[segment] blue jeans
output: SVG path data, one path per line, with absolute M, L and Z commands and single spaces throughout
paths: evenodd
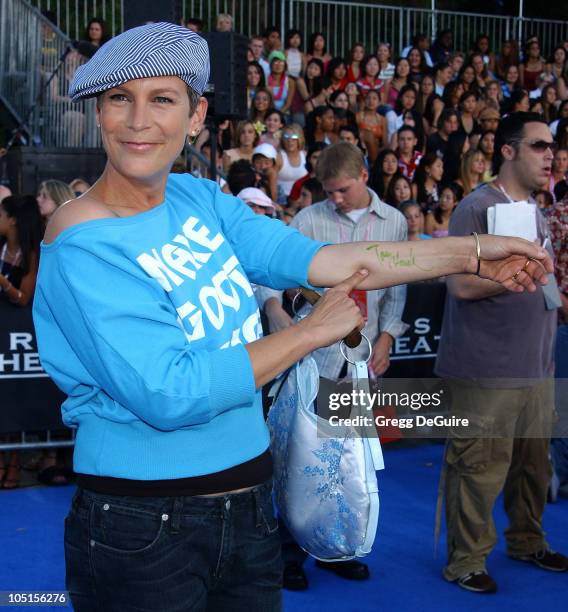
M 282 609 L 281 591 L 282 565 L 277 521 L 274 514 L 271 495 L 272 483 L 267 482 L 247 492 L 215 497 L 190 497 L 168 498 L 110 496 L 79 489 L 74 496 L 71 510 L 65 521 L 66 584 L 75 610 L 79 612 L 144 612 L 208 611 L 231 612 L 276 612 Z

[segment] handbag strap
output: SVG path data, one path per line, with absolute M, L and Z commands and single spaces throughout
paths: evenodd
M 369 412 L 372 416 L 372 406 L 368 405 L 370 395 L 370 391 L 367 361 L 356 361 L 352 370 L 353 388 L 358 394 L 359 398 L 364 401 L 358 402 L 361 412 L 364 416 L 368 416 Z M 373 424 L 371 430 L 365 427 L 361 434 L 368 444 L 375 470 L 380 470 L 384 469 L 384 463 L 382 451 L 377 431 L 374 423 L 374 419 L 371 420 Z

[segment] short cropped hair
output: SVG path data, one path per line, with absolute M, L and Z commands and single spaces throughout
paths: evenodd
M 503 159 L 501 150 L 504 145 L 511 145 L 516 147 L 524 134 L 524 126 L 528 123 L 540 123 L 548 125 L 542 116 L 536 113 L 515 112 L 510 114 L 501 121 L 495 134 L 495 139 L 493 161 L 493 173 L 497 175 L 503 162 Z
M 360 149 L 356 146 L 346 142 L 340 142 L 329 146 L 321 152 L 316 169 L 316 177 L 322 183 L 327 180 L 333 179 L 338 177 L 344 175 L 350 178 L 358 178 L 365 167 L 364 157 Z

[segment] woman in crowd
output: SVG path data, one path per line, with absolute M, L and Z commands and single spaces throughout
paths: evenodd
M 288 76 L 287 71 L 286 57 L 284 53 L 280 51 L 272 51 L 268 58 L 270 66 L 270 73 L 267 79 L 267 85 L 272 94 L 273 102 L 275 108 L 285 114 L 289 112 L 295 92 L 296 84 L 294 80 Z
M 346 110 L 350 110 L 349 98 L 345 91 L 337 90 L 332 93 L 329 98 L 329 103 L 331 107 L 335 109 L 340 108 Z
M 557 104 L 558 106 L 558 99 L 556 87 L 555 85 L 549 84 L 543 88 L 541 97 L 543 110 L 543 116 L 546 122 L 549 124 L 556 120 L 558 115 Z
M 49 224 L 42 248 L 42 262 L 34 303 L 34 318 L 42 365 L 69 398 L 62 407 L 65 424 L 78 430 L 73 455 L 79 484 L 65 523 L 66 587 L 76 610 L 197 609 L 230 610 L 237 600 L 241 610 L 281 611 L 282 550 L 272 500 L 272 467 L 260 388 L 307 354 L 334 343 L 365 323 L 349 293 L 354 289 L 370 290 L 457 273 L 478 274 L 516 291 L 531 290 L 554 267 L 542 248 L 522 240 L 489 236 L 470 236 L 413 245 L 382 242 L 380 247 L 418 265 L 394 268 L 377 258 L 371 242 L 326 246 L 248 210 L 208 181 L 169 172 L 187 137 L 195 137 L 205 121 L 207 102 L 201 96 L 210 76 L 206 42 L 188 29 L 162 22 L 127 30 L 102 48 L 76 76 L 69 93 L 74 101 L 97 94 L 98 118 L 107 156 L 107 167 L 88 194 L 60 208 Z M 258 310 L 250 282 L 281 288 L 289 286 L 331 287 L 307 317 L 276 334 L 261 338 Z M 139 147 L 139 118 L 145 118 L 146 138 L 161 135 L 160 147 Z M 344 143 L 329 153 L 331 166 L 345 158 Z M 116 63 L 138 78 L 126 82 Z
M 501 50 L 496 59 L 495 66 L 495 73 L 497 77 L 503 81 L 505 81 L 507 72 L 510 66 L 518 66 L 519 62 L 519 56 L 517 42 L 513 39 L 504 41 L 501 47 Z
M 538 207 L 543 214 L 547 215 L 552 209 L 554 205 L 554 200 L 553 196 L 551 192 L 543 189 L 544 190 L 539 190 L 534 193 L 534 198 Z
M 383 149 L 378 155 L 373 166 L 370 174 L 369 185 L 381 200 L 385 200 L 385 195 L 391 181 L 398 171 L 398 160 L 394 151 L 390 149 Z
M 482 133 L 478 144 L 478 148 L 484 156 L 485 166 L 485 170 L 483 174 L 482 182 L 490 182 L 493 177 L 493 158 L 494 154 L 495 132 L 491 130 L 487 130 Z
M 47 223 L 51 216 L 59 206 L 75 197 L 73 190 L 65 183 L 58 180 L 51 179 L 41 183 L 38 190 L 37 201 L 40 213 Z
M 460 120 L 460 127 L 464 132 L 468 136 L 479 130 L 479 125 L 476 119 L 478 108 L 478 95 L 472 91 L 468 91 L 462 95 L 459 102 Z
M 361 138 L 368 152 L 371 163 L 376 159 L 379 150 L 385 146 L 387 133 L 385 118 L 377 112 L 381 102 L 378 91 L 370 90 L 364 95 L 364 105 L 363 110 L 357 113 L 357 124 L 360 130 Z
M 480 94 L 480 88 L 478 83 L 477 76 L 475 69 L 470 63 L 466 63 L 462 68 L 458 77 L 458 81 L 463 84 L 464 92 L 472 92 Z
M 555 152 L 552 164 L 551 173 L 548 186 L 548 190 L 553 194 L 555 201 L 563 199 L 568 190 L 567 176 L 568 174 L 568 150 L 559 147 Z
M 377 46 L 376 55 L 379 62 L 380 70 L 378 77 L 382 82 L 392 79 L 394 75 L 395 67 L 391 62 L 391 47 L 389 43 L 383 42 Z
M 520 112 L 528 112 L 530 108 L 530 99 L 529 95 L 526 90 L 520 89 L 513 92 L 508 100 L 509 113 Z
M 457 81 L 450 82 L 445 88 L 442 98 L 443 103 L 445 108 L 454 110 L 458 112 L 459 106 L 459 101 L 461 97 L 466 91 L 464 84 L 461 80 L 455 80 Z
M 444 172 L 443 183 L 447 184 L 459 178 L 461 160 L 463 156 L 471 147 L 469 139 L 465 133 L 459 129 L 449 135 L 444 160 Z
M 365 57 L 365 47 L 360 43 L 355 43 L 349 53 L 349 62 L 347 66 L 347 81 L 354 83 L 362 76 L 361 67 L 361 63 Z
M 317 106 L 321 105 L 320 97 L 321 99 L 324 84 L 323 79 L 323 62 L 317 58 L 312 58 L 307 63 L 304 77 L 298 78 L 296 82 L 297 88 L 304 102 L 304 109 L 306 113 L 312 112 Z
M 284 129 L 282 135 L 282 148 L 279 153 L 277 166 L 278 170 L 278 185 L 283 193 L 287 199 L 295 182 L 299 179 L 306 175 L 306 155 L 304 150 L 305 144 L 303 129 L 298 124 L 289 124 Z M 278 204 L 287 204 L 286 201 Z
M 559 149 L 568 149 L 568 117 L 559 120 L 556 130 L 555 140 Z
M 416 104 L 415 108 L 418 112 L 424 114 L 426 107 L 429 97 L 435 94 L 435 84 L 433 76 L 430 74 L 425 74 L 422 78 L 418 87 L 418 95 Z
M 472 50 L 472 54 L 480 54 L 485 64 L 490 72 L 495 72 L 495 56 L 491 49 L 491 45 L 489 37 L 485 34 L 480 34 L 477 38 L 475 42 Z
M 298 78 L 303 73 L 305 65 L 305 56 L 301 50 L 302 44 L 302 35 L 300 31 L 296 29 L 292 29 L 287 32 L 285 50 L 288 73 L 292 78 Z
M 86 192 L 92 186 L 87 181 L 81 178 L 77 178 L 72 180 L 69 184 L 70 188 L 76 197 Z
M 480 92 L 483 92 L 489 80 L 493 79 L 493 75 L 489 71 L 487 66 L 484 61 L 483 55 L 479 53 L 475 53 L 470 56 L 470 63 L 474 69 L 476 75 L 476 79 L 478 86 Z
M 568 118 L 568 99 L 562 101 L 558 109 L 557 115 L 557 119 L 549 125 L 552 135 L 556 138 L 556 135 L 558 124 L 561 119 Z
M 247 103 L 249 111 L 250 111 L 256 93 L 259 88 L 265 88 L 265 75 L 263 69 L 257 61 L 252 61 L 248 63 L 247 76 Z
M 418 85 L 421 81 L 424 75 L 430 72 L 424 53 L 418 47 L 412 47 L 409 51 L 407 57 L 410 69 L 410 81 Z
M 332 58 L 332 56 L 326 51 L 326 42 L 324 34 L 321 32 L 315 32 L 310 36 L 308 44 L 308 50 L 306 56 L 306 62 L 309 62 L 312 58 L 321 59 L 325 72 L 327 65 Z
M 441 191 L 439 200 L 432 210 L 426 215 L 425 226 L 425 232 L 433 238 L 440 238 L 448 236 L 449 232 L 449 226 L 450 218 L 455 208 L 462 197 L 459 188 L 453 185 L 446 185 Z
M 485 108 L 491 108 L 499 112 L 503 103 L 503 94 L 499 82 L 495 80 L 489 80 L 486 87 L 482 100 L 482 108 L 479 108 L 480 112 Z
M 463 190 L 464 197 L 468 195 L 481 184 L 483 183 L 483 177 L 486 170 L 486 164 L 484 154 L 479 150 L 475 150 L 471 149 L 461 157 L 460 174 L 456 182 Z
M 359 91 L 355 83 L 349 82 L 346 87 L 344 91 L 348 98 L 349 102 L 349 110 L 356 114 L 360 108 Z
M 546 72 L 552 76 L 554 84 L 561 78 L 565 76 L 567 66 L 568 52 L 561 44 L 555 48 L 546 65 Z
M 427 240 L 433 238 L 424 232 L 424 226 L 425 224 L 424 213 L 418 203 L 411 201 L 407 201 L 400 205 L 399 209 L 404 215 L 407 221 L 408 231 L 408 241 L 414 241 Z
M 347 73 L 344 60 L 339 57 L 333 57 L 328 64 L 326 72 L 326 76 L 330 83 L 330 86 L 333 91 L 343 91 L 348 82 L 346 76 Z
M 0 299 L 18 307 L 24 307 L 31 303 L 34 295 L 39 262 L 39 252 L 44 230 L 44 223 L 35 198 L 31 196 L 18 196 L 10 195 L 0 200 Z M 12 451 L 5 456 L 0 450 L 0 489 L 13 489 L 19 486 L 21 469 L 19 451 Z
M 399 208 L 402 203 L 412 199 L 412 184 L 408 178 L 401 174 L 397 173 L 391 179 L 385 194 L 384 201 L 395 208 Z
M 414 200 L 420 204 L 425 213 L 435 206 L 439 200 L 439 187 L 444 174 L 444 162 L 434 153 L 427 153 L 421 160 L 416 170 L 412 187 L 412 196 Z
M 381 103 L 384 95 L 384 82 L 379 77 L 380 67 L 377 57 L 373 55 L 367 55 L 361 63 L 361 76 L 356 82 L 361 99 L 363 99 L 367 92 L 374 91 L 379 95 Z
M 110 39 L 105 22 L 102 19 L 95 17 L 88 22 L 84 34 L 84 40 L 98 48 Z
M 400 91 L 394 106 L 394 110 L 390 110 L 386 116 L 388 131 L 388 141 L 393 149 L 396 149 L 396 141 L 393 141 L 393 136 L 395 136 L 398 130 L 403 124 L 403 116 L 406 111 L 411 111 L 415 109 L 418 95 L 415 86 L 410 84 L 403 87 Z M 421 122 L 421 117 L 418 121 Z
M 223 168 L 225 173 L 228 173 L 231 164 L 239 160 L 244 159 L 248 161 L 252 161 L 253 149 L 258 143 L 259 136 L 252 121 L 242 121 L 237 124 L 235 138 L 236 147 L 224 151 L 223 156 Z
M 434 93 L 428 97 L 422 117 L 423 117 L 424 134 L 428 136 L 436 131 L 440 117 L 445 107 L 443 100 L 438 94 Z
M 507 67 L 502 84 L 502 91 L 504 99 L 509 99 L 513 94 L 515 92 L 521 90 L 520 74 L 519 67 L 513 64 Z
M 253 124 L 261 124 L 261 133 L 265 128 L 265 121 L 267 112 L 273 107 L 273 103 L 272 92 L 267 88 L 261 88 L 259 87 L 256 92 L 252 105 L 250 117 Z
M 306 117 L 306 140 L 309 147 L 318 141 L 327 144 L 331 144 L 337 141 L 337 135 L 334 130 L 335 124 L 335 117 L 334 110 L 328 106 L 319 106 Z
M 395 65 L 394 75 L 391 81 L 386 84 L 386 90 L 385 94 L 386 103 L 392 108 L 394 108 L 400 92 L 403 87 L 410 84 L 410 66 L 407 58 L 399 58 Z
M 272 109 L 267 112 L 265 123 L 266 127 L 266 131 L 259 136 L 258 144 L 269 143 L 277 150 L 279 150 L 281 145 L 281 140 L 282 130 L 285 125 L 285 118 L 283 113 L 275 109 Z
M 302 209 L 315 203 L 323 201 L 327 199 L 326 194 L 320 182 L 315 178 L 308 178 L 303 184 L 300 192 L 299 209 Z
M 537 88 L 537 80 L 541 74 L 545 71 L 546 66 L 541 55 L 540 45 L 537 39 L 533 39 L 528 42 L 525 48 L 525 60 L 519 65 L 520 75 L 520 83 L 523 88 L 529 92 Z

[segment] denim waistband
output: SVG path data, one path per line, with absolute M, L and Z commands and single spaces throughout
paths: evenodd
M 251 507 L 251 503 L 256 503 L 266 496 L 270 496 L 272 492 L 272 478 L 263 483 L 243 492 L 232 493 L 211 497 L 192 496 L 172 497 L 142 497 L 107 495 L 80 488 L 78 488 L 73 499 L 74 508 L 87 507 L 94 503 L 107 504 L 118 504 L 123 507 L 128 507 L 149 513 L 160 512 L 178 512 L 185 513 L 198 511 L 205 512 L 225 512 L 228 506 L 235 510 Z

